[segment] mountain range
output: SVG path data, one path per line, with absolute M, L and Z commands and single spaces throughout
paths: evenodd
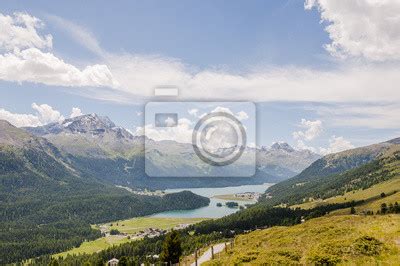
M 186 186 L 213 186 L 236 185 L 248 182 L 267 182 L 275 179 L 286 179 L 269 188 L 260 202 L 234 215 L 208 222 L 207 226 L 211 228 L 218 225 L 218 231 L 232 229 L 226 225 L 235 224 L 254 226 L 254 220 L 259 221 L 259 226 L 263 226 L 260 217 L 269 221 L 278 217 L 270 214 L 275 212 L 290 213 L 290 208 L 272 208 L 272 206 L 301 204 L 311 202 L 320 202 L 353 192 L 358 193 L 375 185 L 388 183 L 400 176 L 400 138 L 368 146 L 328 155 L 321 158 L 309 151 L 297 151 L 284 142 L 275 143 L 270 147 L 257 148 L 257 173 L 255 177 L 242 179 L 224 178 L 201 179 L 163 178 L 156 179 L 148 177 L 144 174 L 144 145 L 147 141 L 157 150 L 158 145 L 168 145 L 177 152 L 187 149 L 188 145 L 171 142 L 156 142 L 141 136 L 134 136 L 124 129 L 116 126 L 107 118 L 92 114 L 69 119 L 63 122 L 35 128 L 17 128 L 5 121 L 0 121 L 0 259 L 0 264 L 11 262 L 44 254 L 59 252 L 78 245 L 85 239 L 94 239 L 99 237 L 99 233 L 90 228 L 90 224 L 149 214 L 165 210 L 197 208 L 208 204 L 208 199 L 186 192 L 159 197 L 134 195 L 127 190 L 115 187 L 117 185 L 158 188 Z M 387 191 L 393 193 L 399 189 L 397 185 Z M 301 169 L 306 160 L 310 160 L 310 165 Z M 178 167 L 187 167 L 184 162 Z M 314 215 L 313 210 L 309 210 L 310 216 Z
M 54 123 L 39 127 L 24 128 L 27 132 L 46 139 L 61 151 L 63 155 L 81 174 L 95 177 L 117 185 L 132 187 L 167 188 L 213 186 L 223 186 L 271 182 L 278 182 L 294 176 L 320 157 L 319 155 L 307 150 L 295 150 L 286 143 L 275 143 L 270 148 L 266 147 L 257 148 L 257 170 L 255 176 L 248 178 L 210 178 L 176 177 L 184 169 L 191 169 L 195 172 L 206 171 L 197 166 L 196 162 L 197 158 L 193 151 L 192 145 L 173 141 L 154 141 L 143 136 L 134 136 L 127 130 L 121 127 L 117 127 L 108 117 L 103 117 L 96 114 L 90 114 L 67 119 L 60 123 Z M 153 152 L 150 160 L 152 167 L 170 177 L 164 178 L 147 177 L 144 170 L 144 149 L 145 143 Z M 168 149 L 168 153 L 162 152 Z M 174 160 L 174 154 L 178 156 Z

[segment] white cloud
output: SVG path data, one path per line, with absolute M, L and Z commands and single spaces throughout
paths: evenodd
M 138 116 L 142 116 L 143 114 L 144 113 L 140 111 L 136 111 L 136 115 Z
M 29 15 L 25 13 L 16 12 L 11 16 L 4 15 L 0 13 L 0 50 L 13 51 L 16 49 L 23 49 L 30 48 L 34 47 L 43 49 L 52 47 L 52 35 L 41 35 L 36 31 L 45 25 L 37 18 Z
M 240 121 L 248 119 L 249 117 L 247 113 L 243 111 L 239 111 L 236 115 L 236 116 Z
M 91 51 L 96 54 L 102 57 L 106 56 L 107 52 L 102 49 L 98 41 L 94 36 L 92 32 L 85 28 L 81 25 L 78 25 L 72 22 L 57 16 L 53 15 L 48 15 L 45 17 L 57 26 L 62 28 L 68 32 L 77 42 Z
M 321 20 L 327 22 L 326 30 L 332 42 L 325 46 L 326 50 L 334 56 L 342 57 L 363 57 L 369 60 L 380 61 L 400 59 L 400 1 L 396 0 L 373 0 L 351 1 L 313 0 L 305 0 L 305 7 L 307 10 L 316 6 L 321 14 Z
M 379 103 L 359 104 L 355 103 L 349 104 L 339 103 L 334 105 L 315 106 L 307 109 L 315 111 L 328 123 L 332 126 L 361 127 L 376 129 L 395 129 L 399 128 L 400 122 L 400 103 Z
M 60 112 L 54 109 L 50 106 L 46 104 L 43 104 L 39 105 L 33 102 L 32 107 L 32 108 L 37 111 L 37 116 L 42 125 L 48 124 L 54 122 L 61 122 L 65 119 L 61 114 Z
M 396 84 L 400 84 L 400 66 L 383 64 L 343 65 L 333 70 L 318 70 L 302 67 L 256 68 L 242 74 L 233 74 L 223 70 L 204 70 L 196 71 L 196 67 L 186 65 L 178 59 L 165 57 L 157 55 L 123 54 L 113 54 L 104 50 L 91 32 L 79 25 L 64 19 L 50 16 L 50 20 L 63 28 L 76 40 L 102 58 L 105 64 L 87 72 L 96 72 L 95 76 L 73 70 L 74 77 L 78 75 L 77 79 L 48 80 L 40 75 L 38 81 L 47 84 L 60 84 L 72 83 L 76 86 L 109 86 L 109 91 L 99 88 L 95 90 L 87 87 L 78 90 L 81 95 L 98 99 L 127 103 L 154 96 L 154 88 L 161 85 L 174 85 L 182 89 L 177 100 L 213 100 L 217 99 L 228 100 L 273 101 L 302 101 L 325 102 L 393 102 L 400 101 L 400 95 Z M 35 79 L 34 75 L 23 78 L 14 77 L 6 80 L 21 81 Z M 308 1 L 306 7 L 323 4 L 327 1 Z M 330 1 L 338 5 L 343 1 Z M 87 77 L 97 77 L 93 80 Z M 349 5 L 347 0 L 344 6 Z M 393 24 L 398 28 L 398 23 Z M 49 75 L 55 74 L 51 71 Z M 358 3 L 362 1 L 353 1 Z
M 23 114 L 13 113 L 2 108 L 0 110 L 0 118 L 8 121 L 12 124 L 17 127 L 35 127 L 44 125 L 49 123 L 56 122 L 61 122 L 64 120 L 64 116 L 60 112 L 56 110 L 52 107 L 46 104 L 39 104 L 34 103 L 30 106 L 36 111 L 36 114 Z
M 58 110 L 56 110 L 51 106 L 47 104 L 40 104 L 32 103 L 31 108 L 37 112 L 34 114 L 25 114 L 13 113 L 0 107 L 0 119 L 6 120 L 12 124 L 17 127 L 33 127 L 42 126 L 51 123 L 60 123 L 66 119 Z M 82 115 L 81 109 L 77 107 L 73 107 L 71 111 L 71 118 Z
M 300 127 L 305 128 L 305 129 L 306 130 L 293 132 L 293 137 L 296 139 L 303 139 L 307 141 L 310 141 L 314 139 L 320 135 L 323 130 L 322 123 L 322 121 L 320 120 L 311 121 L 311 120 L 302 119 L 301 122 Z
M 257 147 L 255 143 L 254 142 L 250 142 L 250 144 L 249 142 L 247 146 L 250 148 L 260 148 L 258 147 Z
M 400 84 L 400 65 L 380 65 L 368 64 L 343 65 L 334 70 L 318 70 L 304 67 L 256 68 L 241 74 L 233 74 L 223 70 L 206 70 L 196 71 L 196 67 L 189 66 L 177 59 L 154 55 L 126 54 L 112 54 L 104 51 L 92 33 L 81 26 L 65 20 L 61 19 L 64 23 L 57 22 L 81 44 L 102 57 L 111 70 L 113 78 L 121 85 L 113 88 L 113 92 L 97 90 L 96 93 L 81 93 L 86 96 L 125 103 L 144 98 L 153 97 L 155 87 L 163 85 L 173 85 L 180 88 L 178 100 L 213 100 L 217 99 L 228 100 L 273 101 L 301 101 L 324 102 L 383 102 L 400 101 L 400 96 L 396 84 Z M 116 94 L 124 93 L 123 98 Z M 330 1 L 340 3 L 341 1 Z
M 171 117 L 168 117 L 165 121 L 165 125 L 168 127 L 170 127 L 175 126 L 177 121 Z
M 320 148 L 320 153 L 324 155 L 328 154 L 335 153 L 354 148 L 354 145 L 349 141 L 341 137 L 332 136 L 329 141 L 329 147 L 327 148 Z
M 12 124 L 17 127 L 21 127 L 32 126 L 32 127 L 41 126 L 42 124 L 37 116 L 30 114 L 19 114 L 10 112 L 2 108 L 0 108 L 0 119 L 5 120 L 6 120 Z
M 153 124 L 149 124 L 144 127 L 137 127 L 134 134 L 139 136 L 145 133 L 146 137 L 147 137 L 156 141 L 167 140 L 171 140 L 182 143 L 191 143 L 193 130 L 192 126 L 193 124 L 190 120 L 185 118 L 180 118 L 178 122 L 177 126 L 171 127 L 156 128 Z
M 80 108 L 76 107 L 73 107 L 70 115 L 70 118 L 79 117 L 77 116 L 82 116 L 83 114 Z
M 227 113 L 233 115 L 234 115 L 232 111 L 229 108 L 225 107 L 217 106 L 219 107 L 217 107 L 211 111 L 211 113 L 222 112 Z
M 49 85 L 66 86 L 115 86 L 117 85 L 113 78 L 111 73 L 107 66 L 103 65 L 92 65 L 80 70 L 74 66 L 66 63 L 52 54 L 43 52 L 36 48 L 29 48 L 24 50 L 0 55 L 0 79 L 8 81 L 13 81 L 22 82 L 27 81 L 37 83 L 41 83 Z
M 145 97 L 153 97 L 154 88 L 161 85 L 175 85 L 182 89 L 177 100 L 248 100 L 257 102 L 264 101 L 302 101 L 347 103 L 364 102 L 395 103 L 400 102 L 400 95 L 397 84 L 400 84 L 400 66 L 396 64 L 343 64 L 335 69 L 321 70 L 301 67 L 257 68 L 238 74 L 223 70 L 199 70 L 195 67 L 189 66 L 177 59 L 156 55 L 124 54 L 113 54 L 104 50 L 91 32 L 79 25 L 63 19 L 50 16 L 49 21 L 62 27 L 80 43 L 101 57 L 102 63 L 81 69 L 65 62 L 51 53 L 52 46 L 51 35 L 40 34 L 39 29 L 43 28 L 43 23 L 37 18 L 24 14 L 26 23 L 17 23 L 19 15 L 2 16 L 1 25 L 12 25 L 12 30 L 4 30 L 0 26 L 0 46 L 3 52 L 0 56 L 0 79 L 19 82 L 29 81 L 52 85 L 81 87 L 73 90 L 83 96 L 104 100 L 128 103 L 141 100 Z M 376 24 L 380 34 L 388 34 L 396 41 L 387 43 L 385 37 L 376 34 L 384 43 L 382 51 L 390 53 L 387 55 L 377 52 L 375 40 L 369 40 L 371 35 L 367 32 L 365 39 L 360 39 L 360 51 L 349 48 L 346 39 L 353 40 L 353 25 L 351 21 L 355 12 L 360 13 L 360 18 L 365 19 L 365 12 L 358 8 L 365 4 L 368 10 L 375 4 L 372 0 L 360 1 L 324 1 L 307 1 L 307 7 L 318 6 L 322 14 L 337 32 L 349 32 L 349 37 L 332 37 L 332 45 L 339 52 L 349 56 L 362 56 L 368 58 L 396 58 L 397 48 L 390 48 L 390 43 L 395 47 L 400 47 L 394 33 L 400 28 L 397 19 L 390 16 L 383 18 L 378 14 L 371 16 L 368 26 Z M 363 116 L 347 116 L 343 114 L 332 116 L 329 121 L 336 125 L 369 125 L 373 127 L 398 127 L 399 119 L 396 112 L 399 108 L 378 108 L 363 111 Z M 376 7 L 377 12 L 385 6 L 393 5 L 393 1 L 383 0 L 382 6 Z M 15 40 L 9 36 L 9 32 L 20 32 Z M 394 23 L 389 28 L 386 23 L 388 19 Z M 357 8 L 352 10 L 347 7 L 353 3 Z M 9 50 L 16 46 L 20 51 Z M 364 32 L 369 29 L 360 29 L 360 33 Z M 336 13 L 339 9 L 347 12 Z M 245 118 L 239 114 L 235 116 Z M 86 86 L 98 86 L 94 88 Z
M 109 68 L 105 65 L 98 64 L 94 65 L 90 65 L 81 70 L 74 66 L 65 62 L 50 52 L 42 50 L 52 48 L 52 35 L 43 36 L 36 31 L 44 24 L 37 18 L 25 13 L 14 13 L 13 16 L 5 16 L 0 13 L 0 51 L 5 51 L 0 57 L 0 79 L 5 81 L 26 82 L 42 83 L 47 85 L 68 86 L 92 86 L 97 87 L 101 86 L 116 87 L 118 84 L 113 77 Z
M 243 111 L 240 111 L 235 114 L 229 109 L 230 108 L 224 107 L 219 106 L 217 107 L 211 111 L 211 113 L 220 112 L 224 112 L 232 115 L 236 117 L 240 121 L 248 119 L 249 117 L 247 113 Z M 205 114 L 201 115 L 204 116 Z
M 297 149 L 300 150 L 307 150 L 311 151 L 315 153 L 317 152 L 317 148 L 316 150 L 314 147 L 306 145 L 304 142 L 305 141 L 299 140 L 298 139 L 296 146 Z
M 193 109 L 188 110 L 188 113 L 191 115 L 196 117 L 199 111 L 199 110 L 195 108 Z
M 299 127 L 304 128 L 304 130 L 296 131 L 292 133 L 293 139 L 297 140 L 296 147 L 297 149 L 302 150 L 309 150 L 313 152 L 317 152 L 317 149 L 313 147 L 306 144 L 305 142 L 308 142 L 313 140 L 319 136 L 322 133 L 323 129 L 322 122 L 321 120 L 317 120 L 313 121 L 311 120 L 301 119 L 301 124 L 300 122 Z

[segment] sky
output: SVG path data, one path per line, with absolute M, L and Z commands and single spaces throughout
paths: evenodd
M 257 146 L 268 145 L 276 141 L 284 141 L 299 149 L 308 149 L 324 154 L 383 141 L 400 136 L 400 74 L 400 2 L 395 0 L 330 1 L 326 0 L 233 1 L 106 1 L 0 1 L 0 119 L 5 119 L 17 126 L 37 126 L 88 113 L 96 113 L 109 116 L 116 124 L 135 132 L 144 127 L 144 105 L 154 100 L 154 88 L 168 86 L 179 87 L 179 96 L 173 101 L 251 101 L 257 104 Z

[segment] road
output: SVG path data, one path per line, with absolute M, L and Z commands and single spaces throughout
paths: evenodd
M 211 260 L 212 253 L 211 252 L 211 248 L 210 248 L 198 258 L 198 265 L 200 265 L 205 262 Z M 224 251 L 225 245 L 225 243 L 221 243 L 213 246 L 214 250 L 214 255 L 223 251 Z M 192 263 L 191 266 L 195 266 L 195 263 Z M 226 244 L 228 244 L 227 242 Z

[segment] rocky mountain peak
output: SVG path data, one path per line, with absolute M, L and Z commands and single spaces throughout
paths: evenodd
M 88 114 L 64 120 L 61 124 L 64 128 L 68 129 L 73 132 L 85 133 L 94 131 L 95 132 L 105 132 L 106 130 L 110 130 L 116 127 L 114 123 L 106 116 L 99 116 L 96 114 Z
M 271 150 L 283 150 L 289 152 L 293 152 L 295 151 L 288 143 L 284 142 L 276 142 L 271 146 Z

